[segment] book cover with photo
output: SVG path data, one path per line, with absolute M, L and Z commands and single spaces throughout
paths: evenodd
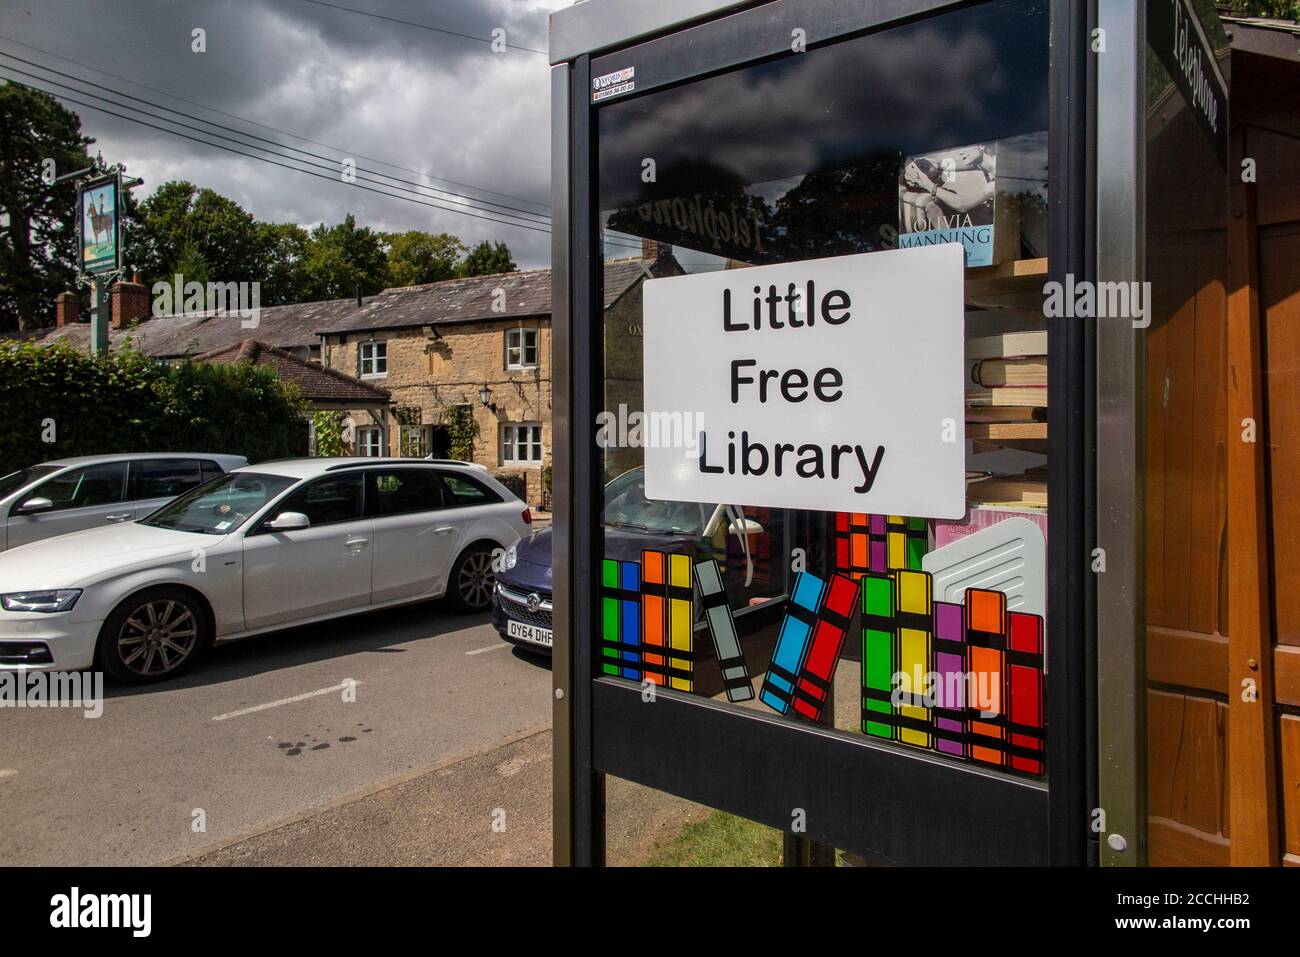
M 996 185 L 996 144 L 991 142 L 941 150 L 905 158 L 899 178 L 899 248 L 960 242 L 965 250 L 965 264 L 969 267 L 991 265 L 994 261 Z

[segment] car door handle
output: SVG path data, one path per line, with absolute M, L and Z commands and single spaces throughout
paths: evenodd
M 434 528 L 435 534 L 442 535 L 454 532 L 457 529 L 453 526 L 443 526 Z
M 368 545 L 368 539 L 364 538 L 352 538 L 345 541 L 345 545 L 349 547 L 355 547 L 359 548 Z
M 120 522 L 128 520 L 132 517 L 132 513 L 128 512 L 123 513 L 118 513 L 106 515 L 105 518 L 107 521 Z

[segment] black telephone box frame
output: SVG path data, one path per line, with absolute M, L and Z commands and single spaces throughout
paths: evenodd
M 764 3 L 668 0 L 652 5 L 593 0 L 565 12 L 566 24 L 552 23 L 554 419 L 554 726 L 555 863 L 578 865 L 604 864 L 604 775 L 611 774 L 788 831 L 794 807 L 805 810 L 807 837 L 887 863 L 1081 865 L 1097 859 L 1090 807 L 1095 807 L 1095 696 L 1093 582 L 1089 567 L 1095 527 L 1093 480 L 1094 346 L 1090 321 L 1066 318 L 1049 321 L 1049 392 L 1048 733 L 1049 773 L 1041 783 L 723 705 L 661 688 L 653 705 L 644 704 L 638 686 L 593 674 L 597 605 L 591 597 L 601 550 L 600 481 L 595 435 L 602 394 L 602 323 L 596 320 L 600 264 L 594 195 L 593 77 L 634 65 L 637 91 L 716 72 L 787 51 L 792 28 L 804 28 L 810 47 L 968 4 L 941 0 L 774 0 Z M 1093 276 L 1092 130 L 1090 33 L 1097 16 L 1090 0 L 1050 0 L 1049 279 Z

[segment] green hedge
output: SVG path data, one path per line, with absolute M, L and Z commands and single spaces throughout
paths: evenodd
M 162 363 L 128 347 L 97 358 L 63 344 L 48 347 L 0 341 L 0 473 L 51 459 L 69 456 L 119 452 L 186 451 L 239 454 L 253 462 L 289 456 L 292 432 L 302 429 L 304 405 L 294 385 L 280 382 L 270 371 L 247 364 Z

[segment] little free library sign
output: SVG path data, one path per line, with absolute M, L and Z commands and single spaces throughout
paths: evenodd
M 965 511 L 963 248 L 957 243 L 649 280 L 644 289 L 644 387 L 646 419 L 654 425 L 657 441 L 645 441 L 645 494 L 652 499 L 959 519 Z M 664 442 L 665 423 L 683 423 L 678 441 Z

